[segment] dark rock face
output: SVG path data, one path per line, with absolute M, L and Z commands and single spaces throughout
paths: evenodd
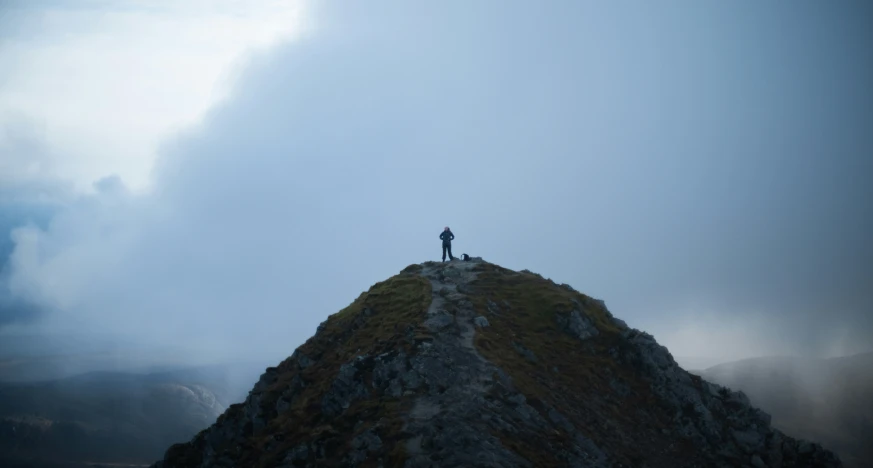
M 838 453 L 847 467 L 870 467 L 873 456 L 873 397 L 873 353 L 863 353 L 858 355 L 823 359 L 799 357 L 766 357 L 721 364 L 697 373 L 705 380 L 745 392 L 754 404 L 772 415 L 772 425 L 791 435 L 817 441 Z M 803 453 L 809 448 L 804 446 Z
M 478 315 L 471 301 L 457 289 L 457 285 L 473 282 L 475 276 L 473 265 L 447 271 L 429 266 L 421 273 L 431 281 L 433 289 L 443 292 L 434 297 L 427 314 L 437 316 L 449 309 L 455 318 L 455 327 L 449 331 L 437 333 L 433 342 L 420 352 L 413 361 L 413 368 L 425 378 L 429 390 L 416 398 L 407 418 L 404 430 L 411 436 L 406 445 L 407 459 L 403 466 L 414 467 L 447 466 L 537 466 L 505 446 L 497 434 L 513 433 L 533 438 L 558 426 L 566 427 L 569 423 L 552 409 L 551 418 L 545 417 L 529 404 L 526 397 L 514 387 L 511 380 L 503 371 L 487 361 L 477 352 L 473 339 L 476 328 L 488 327 L 488 319 Z M 574 466 L 598 466 L 586 463 L 599 458 L 589 456 L 585 448 L 596 450 L 595 446 L 580 434 L 578 443 L 562 456 Z
M 770 415 L 752 406 L 744 393 L 736 392 L 693 376 L 679 367 L 666 348 L 658 344 L 651 335 L 635 330 L 627 330 L 622 335 L 634 347 L 623 357 L 631 364 L 640 368 L 642 374 L 651 384 L 651 389 L 667 404 L 676 410 L 673 420 L 682 435 L 700 446 L 710 446 L 714 450 L 720 449 L 725 456 L 739 464 L 751 466 L 839 466 L 838 458 L 832 453 L 824 450 L 820 445 L 788 439 L 784 435 L 770 427 Z
M 616 466 L 678 467 L 737 466 L 761 467 L 841 466 L 836 456 L 816 444 L 798 441 L 770 428 L 769 415 L 751 406 L 745 395 L 707 382 L 682 370 L 665 348 L 650 335 L 628 327 L 607 310 L 604 303 L 529 272 L 512 272 L 476 259 L 468 262 L 430 263 L 409 266 L 399 275 L 375 286 L 346 309 L 330 317 L 288 360 L 263 374 L 244 403 L 232 406 L 210 427 L 189 442 L 172 446 L 157 467 L 279 466 L 284 467 L 355 466 L 611 467 Z
M 598 335 L 599 331 L 594 325 L 591 320 L 581 314 L 578 310 L 573 310 L 566 316 L 559 314 L 556 317 L 556 321 L 561 329 L 583 341 Z

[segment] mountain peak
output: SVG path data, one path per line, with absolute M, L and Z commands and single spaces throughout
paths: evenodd
M 232 405 L 216 422 L 189 442 L 172 446 L 156 467 L 245 466 L 396 466 L 419 467 L 442 466 L 665 466 L 841 466 L 838 457 L 816 444 L 795 440 L 770 427 L 770 416 L 752 406 L 744 394 L 710 383 L 679 368 L 670 353 L 649 334 L 631 328 L 611 314 L 604 303 L 527 270 L 516 272 L 476 258 L 468 262 L 412 264 L 395 276 L 374 285 L 349 306 L 325 319 L 314 335 L 278 366 L 267 369 L 243 403 Z

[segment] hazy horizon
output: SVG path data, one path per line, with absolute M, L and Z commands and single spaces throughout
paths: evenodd
M 84 2 L 74 7 L 57 1 L 0 3 L 0 339 L 13 336 L 98 336 L 146 361 L 168 353 L 183 363 L 282 359 L 313 334 L 319 322 L 407 265 L 440 258 L 439 232 L 448 224 L 456 234 L 454 249 L 512 269 L 529 269 L 606 302 L 613 314 L 652 334 L 684 365 L 770 355 L 830 357 L 873 351 L 873 131 L 873 30 L 873 6 L 867 2 L 719 3 L 673 2 L 605 4 L 590 2 L 443 2 L 426 6 L 384 1 L 356 5 L 300 1 L 260 2 Z M 46 339 L 27 345 L 47 354 L 54 345 Z

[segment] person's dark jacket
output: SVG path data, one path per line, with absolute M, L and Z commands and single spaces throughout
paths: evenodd
M 448 231 L 444 231 L 440 234 L 439 238 L 443 241 L 443 245 L 450 245 L 452 240 L 454 239 L 454 235 L 450 230 Z

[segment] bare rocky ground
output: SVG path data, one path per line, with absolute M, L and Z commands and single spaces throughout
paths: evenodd
M 154 468 L 188 467 L 445 466 L 522 467 L 559 466 L 582 467 L 792 467 L 841 467 L 838 457 L 817 444 L 796 440 L 770 427 L 770 416 L 749 404 L 748 397 L 685 372 L 651 335 L 628 327 L 608 311 L 604 303 L 528 271 L 516 272 L 476 259 L 470 262 L 428 263 L 406 267 L 400 274 L 375 285 L 352 304 L 324 322 L 315 335 L 278 366 L 266 369 L 244 403 L 231 406 L 214 424 L 187 443 L 172 446 Z

